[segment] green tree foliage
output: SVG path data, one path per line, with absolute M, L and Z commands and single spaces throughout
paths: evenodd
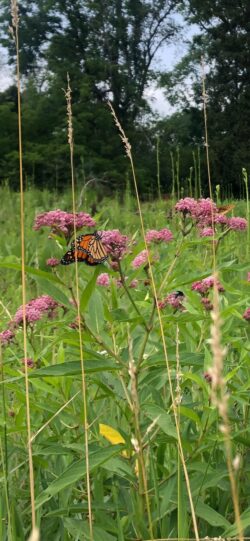
M 225 185 L 232 182 L 239 193 L 242 166 L 250 170 L 250 129 L 248 120 L 250 112 L 250 69 L 249 65 L 250 45 L 250 5 L 248 0 L 242 0 L 238 3 L 231 0 L 205 0 L 201 2 L 197 0 L 188 0 L 183 2 L 188 21 L 194 23 L 199 26 L 201 32 L 193 37 L 192 43 L 188 54 L 179 64 L 174 71 L 163 76 L 162 82 L 166 89 L 167 94 L 174 104 L 178 104 L 186 109 L 193 107 L 194 103 L 201 110 L 201 96 L 202 92 L 201 71 L 201 57 L 204 57 L 206 68 L 206 83 L 209 136 L 213 180 L 215 184 L 221 183 Z
M 64 90 L 68 71 L 73 93 L 73 106 L 76 170 L 79 179 L 95 177 L 119 187 L 124 186 L 126 167 L 124 153 L 107 104 L 110 100 L 139 157 L 138 170 L 144 186 L 150 185 L 152 171 L 145 172 L 144 157 L 150 150 L 150 143 L 143 133 L 146 129 L 145 116 L 151 112 L 145 98 L 145 89 L 157 76 L 151 65 L 162 44 L 171 41 L 178 29 L 171 16 L 178 5 L 178 0 L 156 0 L 152 1 L 138 0 L 91 0 L 79 1 L 59 0 L 55 2 L 38 0 L 31 2 L 24 0 L 20 6 L 20 49 L 21 71 L 25 75 L 23 97 L 24 154 L 25 172 L 33 181 L 42 185 L 56 182 L 59 187 L 67 183 L 69 173 L 65 164 L 68 157 Z M 2 16 L 2 44 L 8 47 L 11 63 L 16 58 L 12 41 L 6 39 L 6 30 L 10 22 L 9 3 L 3 1 Z M 2 178 L 6 173 L 1 171 Z

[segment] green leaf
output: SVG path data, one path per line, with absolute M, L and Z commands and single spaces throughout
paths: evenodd
M 63 522 L 65 527 L 68 531 L 72 538 L 81 541 L 87 541 L 91 540 L 88 523 L 84 523 L 82 519 L 65 518 Z M 103 528 L 96 526 L 93 527 L 94 541 L 116 541 L 117 537 L 115 537 L 106 532 Z
M 195 511 L 196 515 L 203 519 L 207 522 L 212 526 L 217 527 L 222 527 L 227 528 L 231 525 L 230 524 L 226 518 L 213 509 L 208 505 L 200 501 L 198 501 L 197 506 L 196 504 Z
M 86 316 L 86 321 L 90 329 L 91 329 L 96 333 L 100 334 L 105 322 L 104 319 L 104 312 L 102 299 L 101 294 L 97 291 L 95 290 L 92 295 L 91 300 L 89 307 L 89 311 L 87 315 Z
M 25 271 L 28 275 L 29 274 L 43 278 L 52 282 L 58 283 L 59 284 L 64 285 L 63 283 L 55 274 L 40 270 L 41 269 L 32 268 L 34 267 L 25 266 Z M 20 271 L 22 270 L 22 268 L 21 264 L 10 263 L 6 263 L 2 262 L 0 262 L 0 268 L 7 268 Z
M 186 417 L 190 419 L 195 422 L 198 426 L 201 426 L 201 421 L 197 413 L 189 408 L 185 406 L 180 406 L 179 410 L 181 415 Z
M 241 518 L 241 524 L 243 531 L 249 526 L 250 526 L 250 507 L 249 507 L 242 513 Z M 239 536 L 239 530 L 237 526 L 237 523 L 234 523 L 234 524 L 228 527 L 223 533 L 223 537 L 225 536 L 230 537 Z
M 30 371 L 29 378 L 50 377 L 68 376 L 81 375 L 81 365 L 80 361 L 72 361 L 45 367 L 31 372 Z M 104 359 L 103 360 L 95 359 L 90 360 L 84 360 L 84 366 L 86 373 L 92 373 L 109 370 L 110 371 L 120 369 L 115 363 L 110 360 L 108 361 Z
M 156 423 L 167 435 L 177 439 L 177 436 L 176 429 L 172 421 L 171 416 L 160 407 L 156 405 L 148 404 L 144 404 L 143 407 L 145 413 L 151 420 L 156 422 Z
M 135 477 L 133 473 L 130 465 L 126 459 L 116 456 L 117 457 L 113 457 L 106 462 L 105 463 L 102 467 L 108 471 L 108 472 L 112 472 L 121 477 L 128 480 L 129 479 L 133 482 L 135 481 Z
M 84 478 L 86 474 L 86 463 L 85 459 L 81 459 L 72 464 L 55 480 L 39 495 L 36 501 L 36 507 L 37 509 L 52 497 L 65 488 L 71 485 Z M 91 473 L 108 460 L 114 456 L 118 455 L 122 448 L 122 446 L 118 445 L 99 449 L 99 450 L 89 454 L 89 469 L 90 473 Z
M 88 305 L 90 299 L 95 289 L 96 282 L 97 278 L 100 273 L 100 269 L 97 267 L 93 275 L 87 284 L 85 288 L 82 293 L 80 300 L 80 311 L 83 312 L 85 311 Z

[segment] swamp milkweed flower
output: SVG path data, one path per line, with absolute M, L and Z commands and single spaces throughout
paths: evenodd
M 60 260 L 56 258 L 49 258 L 48 260 L 47 258 L 46 265 L 49 266 L 53 268 L 59 265 L 60 265 Z
M 193 214 L 198 220 L 198 221 L 203 220 L 209 219 L 210 220 L 213 218 L 211 217 L 216 215 L 217 209 L 216 204 L 209 198 L 202 198 L 197 201 L 197 206 Z
M 136 288 L 138 286 L 139 282 L 137 279 L 134 279 L 130 282 L 129 287 L 130 288 Z
M 189 214 L 193 216 L 195 214 L 197 207 L 197 201 L 193 198 L 187 197 L 182 199 L 181 199 L 177 202 L 175 206 L 175 210 L 181 212 L 185 215 Z
M 197 281 L 192 284 L 191 289 L 195 291 L 196 291 L 202 295 L 205 295 L 209 290 L 210 289 L 214 287 L 214 278 L 215 277 L 211 276 L 199 281 Z M 219 280 L 216 281 L 216 286 L 219 292 L 223 292 L 225 291 L 224 287 L 220 284 Z
M 36 364 L 34 360 L 31 358 L 23 358 L 21 362 L 25 365 L 26 364 L 28 368 L 34 368 Z
M 122 235 L 119 230 L 115 229 L 116 230 L 110 230 L 102 231 L 98 232 L 100 235 L 102 243 L 106 246 L 107 252 L 113 260 L 117 261 L 121 260 L 127 251 L 128 238 L 126 235 Z
M 32 324 L 39 320 L 46 314 L 49 318 L 53 318 L 55 316 L 56 308 L 59 306 L 57 301 L 56 301 L 51 297 L 47 295 L 42 295 L 44 296 L 39 297 L 28 302 L 25 306 L 25 311 L 26 321 L 28 324 Z M 23 321 L 23 304 L 18 309 L 11 323 L 15 326 L 22 325 Z
M 7 345 L 12 342 L 15 336 L 13 332 L 14 331 L 9 330 L 5 330 L 0 333 L 0 341 L 1 345 Z
M 176 291 L 176 292 L 171 293 L 161 301 L 158 302 L 158 305 L 159 309 L 164 309 L 167 305 L 171 306 L 176 310 L 183 310 L 184 308 L 183 304 L 182 304 L 185 297 L 184 293 L 180 291 Z
M 200 237 L 210 237 L 214 236 L 214 232 L 213 228 L 208 227 L 201 230 L 200 235 Z
M 75 214 L 66 212 L 59 209 L 56 210 L 45 212 L 38 215 L 35 219 L 34 226 L 33 226 L 35 230 L 39 230 L 43 227 L 50 227 L 53 234 L 63 234 L 67 241 L 72 237 L 74 230 L 74 220 L 75 222 L 76 231 L 80 229 L 84 226 L 89 227 L 93 227 L 96 223 L 90 215 L 84 212 L 80 212 Z
M 223 225 L 227 225 L 228 223 L 229 218 L 224 215 L 218 214 L 214 216 L 214 223 L 217 224 Z
M 237 217 L 233 217 L 228 219 L 228 224 L 229 228 L 233 230 L 238 231 L 246 230 L 248 222 L 247 221 L 245 218 Z
M 243 315 L 243 317 L 246 321 L 250 321 L 250 308 L 247 308 Z
M 210 299 L 206 297 L 202 297 L 201 299 L 201 303 L 202 303 L 204 308 L 206 311 L 210 311 L 213 310 L 213 305 L 210 300 Z
M 97 278 L 96 284 L 101 286 L 108 287 L 110 283 L 110 279 L 108 273 L 101 273 Z
M 169 229 L 165 228 L 164 229 L 158 230 L 149 230 L 146 234 L 146 240 L 148 243 L 155 242 L 157 243 L 162 242 L 169 242 L 173 240 L 173 235 L 171 231 Z
M 136 269 L 143 265 L 147 264 L 148 263 L 148 259 L 149 253 L 148 255 L 148 250 L 144 249 L 146 250 L 141 251 L 134 259 L 131 264 L 134 269 Z

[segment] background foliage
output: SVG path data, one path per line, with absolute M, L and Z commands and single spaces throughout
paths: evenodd
M 234 1 L 206 2 L 167 0 L 147 1 L 135 0 L 70 2 L 66 0 L 54 2 L 30 1 L 20 3 L 20 55 L 21 59 L 24 145 L 24 168 L 27 185 L 65 187 L 70 173 L 64 163 L 67 153 L 64 87 L 66 89 L 66 75 L 70 74 L 73 96 L 76 171 L 79 183 L 94 179 L 101 191 L 115 188 L 124 192 L 128 172 L 121 145 L 116 135 L 106 101 L 110 99 L 131 141 L 137 165 L 137 174 L 142 194 L 156 192 L 156 147 L 159 142 L 161 187 L 163 193 L 171 193 L 173 177 L 180 175 L 180 181 L 185 190 L 190 173 L 195 177 L 195 171 L 199 166 L 204 193 L 207 182 L 204 160 L 204 136 L 201 100 L 201 81 L 200 58 L 204 55 L 207 73 L 209 133 L 213 183 L 220 184 L 225 197 L 233 192 L 237 196 L 243 196 L 241 173 L 242 166 L 249 172 L 249 95 L 250 91 L 249 54 L 249 2 L 245 0 L 236 5 Z M 9 181 L 13 187 L 17 187 L 17 167 L 16 91 L 13 86 L 0 93 L 1 148 L 0 177 L 2 182 Z M 167 46 L 177 39 L 184 40 L 187 24 L 196 24 L 189 52 L 170 73 L 159 73 L 157 63 L 161 49 L 167 54 Z M 167 97 L 178 111 L 161 120 L 151 110 L 144 93 L 153 84 L 159 84 L 165 89 Z M 8 51 L 10 63 L 15 66 L 14 44 L 8 33 L 10 22 L 9 1 L 1 0 L 1 43 Z M 179 154 L 179 173 L 174 169 L 171 153 Z

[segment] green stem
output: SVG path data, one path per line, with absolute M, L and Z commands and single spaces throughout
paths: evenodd
M 4 443 L 4 462 L 5 462 L 4 466 L 6 478 L 6 490 L 7 498 L 9 493 L 8 480 L 8 455 L 7 436 L 7 432 L 6 411 L 6 406 L 5 393 L 4 376 L 3 363 L 2 356 L 2 352 L 1 343 L 0 346 L 0 356 L 1 372 L 2 394 L 3 416 L 3 421 Z
M 176 252 L 173 260 L 162 282 L 159 289 L 159 294 L 160 294 L 162 290 L 174 267 L 180 255 L 182 247 L 184 241 L 184 237 L 182 237 L 179 245 Z
M 126 284 L 126 282 L 124 274 L 121 266 L 121 262 L 119 260 L 118 263 L 119 271 L 121 282 L 126 293 L 132 305 L 142 321 L 145 328 L 147 331 L 147 323 L 140 312 L 129 290 Z

